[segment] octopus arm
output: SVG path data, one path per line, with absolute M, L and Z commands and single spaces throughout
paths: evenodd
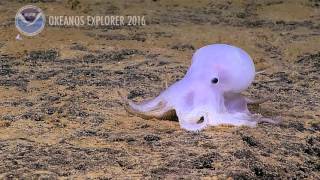
M 253 127 L 256 126 L 257 123 L 262 122 L 275 123 L 279 123 L 279 120 L 274 120 L 269 118 L 265 118 L 258 114 L 252 114 L 248 109 L 248 104 L 251 105 L 257 105 L 265 102 L 271 99 L 269 98 L 255 99 L 243 96 L 242 94 L 225 94 L 224 97 L 225 98 L 224 103 L 227 109 L 227 116 L 223 118 L 227 120 L 229 119 L 233 121 L 229 122 L 229 123 L 237 126 L 241 125 L 245 125 Z
M 127 112 L 131 114 L 136 115 L 144 119 L 150 119 L 154 118 L 159 119 L 176 119 L 176 117 L 175 110 L 167 104 L 169 103 L 159 96 L 157 98 L 139 103 L 136 103 L 131 100 L 127 99 L 122 93 L 118 91 L 119 96 L 121 97 L 124 104 L 124 107 Z

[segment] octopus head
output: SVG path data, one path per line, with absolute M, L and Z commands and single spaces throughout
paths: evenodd
M 254 64 L 250 56 L 246 52 L 239 48 L 232 46 L 224 44 L 215 44 L 203 47 L 197 50 L 193 56 L 192 62 L 191 66 L 188 71 L 186 77 L 205 84 L 221 91 L 225 93 L 226 92 L 239 93 L 243 91 L 248 88 L 254 79 L 255 75 L 255 69 Z

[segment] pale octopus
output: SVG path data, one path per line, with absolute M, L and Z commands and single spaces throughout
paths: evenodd
M 208 126 L 226 125 L 255 127 L 258 122 L 265 121 L 271 123 L 277 122 L 268 118 L 264 118 L 260 115 L 250 113 L 248 109 L 247 104 L 263 103 L 266 99 L 255 100 L 245 97 L 240 93 L 248 88 L 253 81 L 256 73 L 254 64 L 250 56 L 243 50 L 234 46 L 223 44 L 212 44 L 199 49 L 193 54 L 192 63 L 185 76 L 180 80 L 169 87 L 154 99 L 137 104 L 121 95 L 125 103 L 125 109 L 130 113 L 146 119 L 154 118 L 159 119 L 169 119 L 174 117 L 178 118 L 180 126 L 184 129 L 190 131 L 198 131 L 203 129 Z

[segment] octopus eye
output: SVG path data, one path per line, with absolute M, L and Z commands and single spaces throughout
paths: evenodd
M 218 83 L 218 78 L 213 78 L 211 81 L 211 83 L 216 84 Z

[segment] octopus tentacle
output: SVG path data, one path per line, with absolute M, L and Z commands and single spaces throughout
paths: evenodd
M 159 97 L 156 98 L 148 101 L 144 101 L 138 104 L 128 99 L 119 91 L 118 90 L 118 95 L 121 97 L 124 104 L 124 107 L 127 112 L 131 114 L 136 115 L 144 119 L 150 119 L 154 118 L 161 119 L 168 117 L 174 117 L 173 110 L 172 112 L 173 109 L 168 106 L 166 101 Z
M 182 115 L 180 112 L 178 116 L 180 117 L 179 122 L 180 126 L 184 129 L 188 131 L 196 132 L 200 131 L 208 126 L 208 120 L 206 115 L 201 115 L 200 117 L 196 116 L 189 115 L 193 113 L 191 113 Z M 191 117 L 188 117 L 189 116 Z
M 245 125 L 253 127 L 258 123 L 265 122 L 269 123 L 276 124 L 280 122 L 280 120 L 276 120 L 268 118 L 263 117 L 259 114 L 251 114 L 247 107 L 247 104 L 252 105 L 258 105 L 267 101 L 271 99 L 269 98 L 257 99 L 253 99 L 245 96 L 241 94 L 225 94 L 225 104 L 229 113 L 230 117 L 226 117 L 222 118 L 224 122 L 225 122 L 229 121 L 225 119 L 233 119 L 231 123 L 231 124 L 238 125 Z
M 186 130 L 189 131 L 193 132 L 197 132 L 202 130 L 208 126 L 208 124 L 204 123 L 188 123 L 182 120 L 180 121 L 179 122 L 181 127 Z
M 251 114 L 249 114 L 245 112 L 237 112 L 233 113 L 226 113 L 218 114 L 215 116 L 209 116 L 209 124 L 213 126 L 223 125 L 234 126 L 243 126 L 256 127 L 256 126 L 258 122 L 253 119 L 252 120 Z

